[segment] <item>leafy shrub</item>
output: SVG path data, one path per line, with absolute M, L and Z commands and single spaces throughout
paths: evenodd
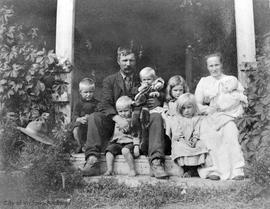
M 248 98 L 249 104 L 243 117 L 238 121 L 238 125 L 240 129 L 240 142 L 244 151 L 245 158 L 249 164 L 251 175 L 257 183 L 259 183 L 265 186 L 270 183 L 270 175 L 269 171 L 270 167 L 269 161 L 270 141 L 270 111 L 270 97 L 269 93 L 270 87 L 269 83 L 270 81 L 270 74 L 269 70 L 270 66 L 270 54 L 267 53 L 257 58 L 257 67 L 255 68 L 248 66 L 249 70 L 248 74 L 249 82 L 248 87 L 246 91 Z
M 59 97 L 66 91 L 67 83 L 58 74 L 71 71 L 71 65 L 66 59 L 58 59 L 52 50 L 46 51 L 44 42 L 39 39 L 37 28 L 27 28 L 23 26 L 12 23 L 12 18 L 14 14 L 13 9 L 3 6 L 0 10 L 0 99 L 0 112 L 1 116 L 0 120 L 1 140 L 1 150 L 7 161 L 8 153 L 16 153 L 20 147 L 16 147 L 21 137 L 16 130 L 16 126 L 25 126 L 30 121 L 35 119 L 40 116 L 42 112 L 47 112 L 51 113 L 50 129 L 60 130 L 63 126 L 64 117 L 62 112 L 58 111 L 56 107 L 55 98 Z
M 29 121 L 38 117 L 40 113 L 52 111 L 54 105 L 54 98 L 58 97 L 66 91 L 67 85 L 58 75 L 59 73 L 68 72 L 71 70 L 71 64 L 66 60 L 57 58 L 56 54 L 51 50 L 47 51 L 45 48 L 45 43 L 40 41 L 37 28 L 26 28 L 21 25 L 12 24 L 11 20 L 14 13 L 12 9 L 4 6 L 0 10 L 0 78 L 0 100 L 7 112 L 13 112 L 18 115 L 23 126 Z
M 57 191 L 61 190 L 70 191 L 82 184 L 82 175 L 73 169 L 67 156 L 72 145 L 70 142 L 68 133 L 64 123 L 64 116 L 54 101 L 66 91 L 67 84 L 59 74 L 71 72 L 71 65 L 67 60 L 58 58 L 52 50 L 46 51 L 44 42 L 40 41 L 36 28 L 28 29 L 21 25 L 17 25 L 12 23 L 13 10 L 4 6 L 0 10 L 0 102 L 1 106 L 0 113 L 0 144 L 3 164 L 5 169 L 11 168 L 25 171 L 25 179 L 28 189 L 31 193 L 45 195 L 52 191 Z M 26 126 L 30 121 L 39 117 L 43 112 L 47 112 L 51 113 L 49 124 L 50 132 L 49 137 L 53 138 L 58 142 L 58 146 L 50 146 L 42 144 L 22 134 L 17 130 L 17 126 Z

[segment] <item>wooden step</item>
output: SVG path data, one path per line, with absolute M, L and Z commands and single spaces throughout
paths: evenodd
M 139 158 L 135 159 L 135 166 L 136 170 L 139 175 L 149 175 L 150 173 L 150 167 L 148 159 L 146 156 L 141 155 Z M 128 166 L 122 154 L 115 157 L 114 168 L 114 173 L 117 175 L 124 175 L 128 174 L 129 170 Z M 165 169 L 168 174 L 172 176 L 178 176 L 179 172 L 179 167 L 172 161 L 170 156 L 165 156 Z M 84 153 L 79 153 L 81 154 L 72 154 L 71 159 L 71 161 L 76 168 L 81 169 L 84 165 L 85 161 L 85 157 Z M 106 169 L 106 160 L 104 154 L 100 159 L 100 172 L 101 174 L 105 173 Z

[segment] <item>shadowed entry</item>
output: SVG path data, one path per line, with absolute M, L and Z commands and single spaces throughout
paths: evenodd
M 237 74 L 236 63 L 235 30 L 233 4 L 233 0 L 223 1 L 206 0 L 202 1 L 197 0 L 191 1 L 173 0 L 169 1 L 161 0 L 128 0 L 124 1 L 118 0 L 79 0 L 76 6 L 75 53 L 75 64 L 77 69 L 74 73 L 73 86 L 74 99 L 78 98 L 77 86 L 80 79 L 87 76 L 94 76 L 97 82 L 98 94 L 104 77 L 119 70 L 116 58 L 116 50 L 119 45 L 126 44 L 133 44 L 141 54 L 138 65 L 138 70 L 145 66 L 152 66 L 157 70 L 157 74 L 167 80 L 173 75 L 178 74 L 188 78 L 192 92 L 200 77 L 207 74 L 206 70 L 202 64 L 202 58 L 207 52 L 219 50 L 226 56 L 225 69 L 227 65 L 227 73 L 232 74 Z

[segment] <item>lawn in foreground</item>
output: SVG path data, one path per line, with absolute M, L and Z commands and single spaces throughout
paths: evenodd
M 142 184 L 136 187 L 130 187 L 124 184 L 119 184 L 115 178 L 102 178 L 97 182 L 88 182 L 85 186 L 70 193 L 61 192 L 42 199 L 42 194 L 38 194 L 30 196 L 24 191 L 23 182 L 9 180 L 8 185 L 9 193 L 16 189 L 12 194 L 16 194 L 15 198 L 7 195 L 1 197 L 0 209 L 7 209 L 11 208 L 18 209 L 34 208 L 55 209 L 65 209 L 63 208 L 74 209 L 103 208 L 110 208 L 114 209 L 123 208 L 167 208 L 172 209 L 176 208 L 189 209 L 201 209 L 205 208 L 216 209 L 234 209 L 246 208 L 244 209 L 254 208 L 258 209 L 263 208 L 270 208 L 270 198 L 268 190 L 262 188 L 248 180 L 244 184 L 230 185 L 224 188 L 182 185 L 175 186 L 164 181 L 154 184 Z M 6 193 L 2 183 L 1 184 L 1 192 Z

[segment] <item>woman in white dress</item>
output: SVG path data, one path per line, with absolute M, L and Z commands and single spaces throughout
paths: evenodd
M 241 147 L 238 141 L 239 132 L 235 123 L 234 118 L 221 112 L 217 112 L 216 109 L 210 106 L 211 100 L 218 94 L 220 80 L 227 76 L 223 72 L 222 57 L 220 53 L 214 53 L 216 54 L 211 54 L 206 57 L 206 63 L 210 76 L 201 78 L 196 88 L 195 95 L 200 112 L 206 115 L 204 119 L 202 120 L 200 130 L 200 138 L 210 150 L 210 155 L 213 162 L 213 166 L 206 168 L 202 168 L 198 170 L 200 177 L 215 180 L 225 180 L 227 179 L 240 180 L 244 179 L 244 175 L 243 168 L 245 164 Z M 245 90 L 239 82 L 238 90 L 243 92 Z

